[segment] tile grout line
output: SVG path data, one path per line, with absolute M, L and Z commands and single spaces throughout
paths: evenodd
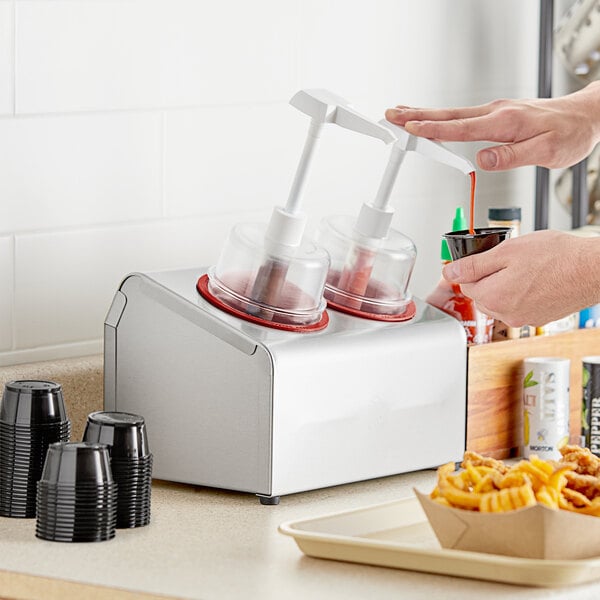
M 87 109 L 76 108 L 69 110 L 50 110 L 46 112 L 23 112 L 12 114 L 0 114 L 0 121 L 8 118 L 27 119 L 37 119 L 61 117 L 73 117 L 118 115 L 139 114 L 154 114 L 159 113 L 201 111 L 228 108 L 242 107 L 247 108 L 266 108 L 283 105 L 287 105 L 286 99 L 262 102 L 255 101 L 241 102 L 178 105 L 166 106 L 157 105 L 136 107 L 99 108 Z M 13 77 L 16 81 L 16 60 L 13 60 Z M 16 86 L 13 87 L 13 100 L 16 105 Z M 16 46 L 13 52 L 14 58 L 16 58 Z
M 55 234 L 64 234 L 94 230 L 119 229 L 119 228 L 151 226 L 155 225 L 185 223 L 191 220 L 197 219 L 205 221 L 207 220 L 227 218 L 233 216 L 251 216 L 257 214 L 262 214 L 266 209 L 260 208 L 258 209 L 234 210 L 208 214 L 201 213 L 185 214 L 169 216 L 161 216 L 143 219 L 139 219 L 128 221 L 116 221 L 93 223 L 77 224 L 69 226 L 59 226 L 47 228 L 29 229 L 22 229 L 10 231 L 0 231 L 0 235 L 8 235 L 29 236 Z

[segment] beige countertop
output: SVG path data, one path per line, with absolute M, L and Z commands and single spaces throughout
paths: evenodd
M 587 600 L 600 598 L 600 582 L 566 588 L 540 589 L 317 559 L 306 557 L 291 538 L 282 535 L 276 530 L 281 523 L 395 500 L 412 495 L 412 488 L 431 490 L 435 479 L 434 471 L 423 471 L 282 497 L 279 506 L 262 506 L 253 495 L 155 481 L 152 499 L 152 518 L 149 526 L 132 530 L 118 530 L 115 539 L 103 543 L 71 544 L 47 542 L 35 538 L 35 520 L 0 518 L 0 597 L 20 599 L 121 599 L 171 597 L 210 600 L 257 598 L 268 600 L 318 598 L 353 600 L 402 598 L 434 600 L 441 599 L 553 598 Z M 101 407 L 101 359 L 93 358 L 0 369 L 0 382 L 16 378 L 47 378 L 63 383 L 71 417 L 78 421 L 91 411 Z M 84 423 L 76 422 L 74 429 L 80 431 Z
M 557 589 L 530 588 L 310 558 L 303 555 L 291 538 L 282 535 L 276 530 L 282 522 L 385 502 L 411 495 L 413 486 L 430 490 L 436 476 L 431 470 L 282 497 L 280 506 L 263 506 L 251 495 L 183 485 L 156 482 L 153 490 L 152 519 L 149 526 L 132 530 L 118 530 L 114 540 L 99 543 L 71 544 L 48 542 L 34 538 L 35 520 L 0 518 L 0 591 L 5 598 L 81 599 L 93 598 L 113 600 L 162 596 L 211 600 L 258 598 L 268 600 L 318 598 L 339 599 L 443 599 L 550 598 L 597 599 L 600 595 L 600 583 Z M 118 592 L 114 588 L 136 593 Z

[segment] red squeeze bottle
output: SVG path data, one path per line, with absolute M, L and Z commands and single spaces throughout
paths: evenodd
M 480 311 L 472 300 L 463 294 L 459 284 L 451 284 L 442 279 L 434 292 L 427 298 L 427 302 L 457 319 L 464 327 L 468 344 L 479 344 L 492 342 L 494 319 Z M 462 207 L 457 207 L 451 231 L 457 231 L 466 229 L 466 221 Z M 444 265 L 452 260 L 446 241 L 442 239 L 441 258 Z
M 473 301 L 462 293 L 459 284 L 451 284 L 452 290 L 452 294 L 440 308 L 448 314 L 454 317 L 461 322 L 466 332 L 468 344 L 479 344 L 491 342 L 493 331 L 494 319 L 483 313 L 478 309 Z

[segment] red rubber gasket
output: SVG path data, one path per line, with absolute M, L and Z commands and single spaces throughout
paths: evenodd
M 329 322 L 329 316 L 326 310 L 322 313 L 321 319 L 316 323 L 308 325 L 297 325 L 273 322 L 249 314 L 228 305 L 214 296 L 208 289 L 208 275 L 204 274 L 199 279 L 196 286 L 197 290 L 203 298 L 219 309 L 238 318 L 245 320 L 252 323 L 280 330 L 299 333 L 308 333 L 320 331 L 326 328 Z
M 416 306 L 412 299 L 402 314 L 393 314 L 389 315 L 385 314 L 377 314 L 350 308 L 330 300 L 327 300 L 328 307 L 343 313 L 362 318 L 379 321 L 388 322 L 401 322 L 410 320 L 416 315 Z

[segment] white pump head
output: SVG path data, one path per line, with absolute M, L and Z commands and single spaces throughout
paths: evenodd
M 290 99 L 289 103 L 300 111 L 309 116 L 315 121 L 321 123 L 332 122 L 336 110 L 338 106 L 346 106 L 350 103 L 344 98 L 324 89 L 312 89 L 310 90 L 300 90 Z
M 415 136 L 407 132 L 405 128 L 393 124 L 384 119 L 378 122 L 394 135 L 394 142 L 391 154 L 374 201 L 363 205 L 355 227 L 356 231 L 366 238 L 385 238 L 390 228 L 394 210 L 388 204 L 398 172 L 406 152 L 413 151 L 439 162 L 455 168 L 466 174 L 472 173 L 475 169 L 471 162 L 462 156 L 454 153 L 438 142 L 425 138 Z
M 332 123 L 359 133 L 380 139 L 387 145 L 395 140 L 394 134 L 381 124 L 355 111 L 347 100 L 327 90 L 319 89 L 298 91 L 290 100 L 290 104 L 311 118 L 309 130 L 303 151 L 288 198 L 285 208 L 275 207 L 267 232 L 267 238 L 271 244 L 280 245 L 287 248 L 299 246 L 305 226 L 305 219 L 300 210 L 302 192 L 314 150 L 323 124 Z
M 380 139 L 387 144 L 395 141 L 396 137 L 385 127 L 368 117 L 361 114 L 352 108 L 349 101 L 327 90 L 321 89 L 311 89 L 298 91 L 290 101 L 291 105 L 311 117 L 313 122 L 320 123 L 333 123 L 350 130 Z
M 406 151 L 413 151 L 424 156 L 457 169 L 467 174 L 475 171 L 475 168 L 469 160 L 462 156 L 453 152 L 438 142 L 425 138 L 412 135 L 403 127 L 393 124 L 383 118 L 379 123 L 387 128 L 393 133 L 396 140 L 394 146 Z

